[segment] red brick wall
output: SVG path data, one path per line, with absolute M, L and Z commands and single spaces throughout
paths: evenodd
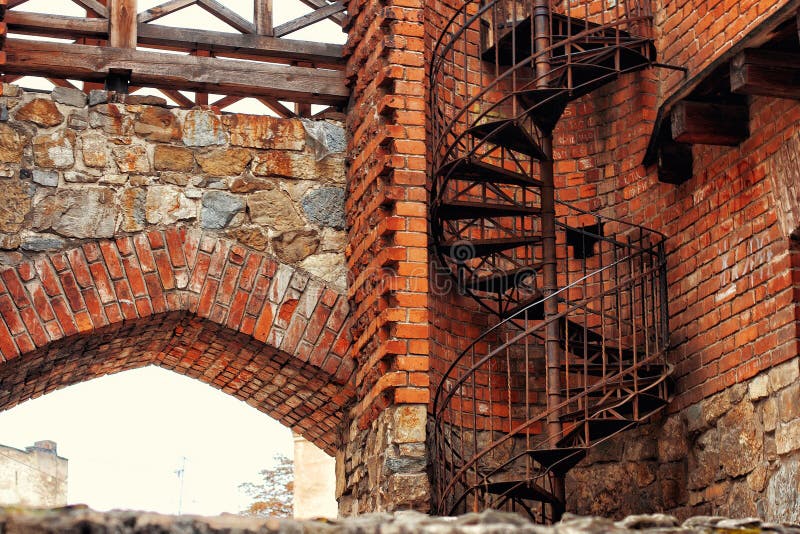
M 355 365 L 346 353 L 350 343 L 347 298 L 306 273 L 230 241 L 179 227 L 107 240 L 89 241 L 65 252 L 51 253 L 0 270 L 0 410 L 50 391 L 105 374 L 153 364 L 196 378 L 243 400 L 297 431 L 331 454 L 337 449 L 344 407 L 355 395 L 349 384 Z

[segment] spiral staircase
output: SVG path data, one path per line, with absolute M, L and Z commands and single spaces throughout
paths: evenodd
M 553 130 L 569 103 L 628 73 L 651 67 L 656 57 L 650 34 L 651 14 L 644 0 L 468 0 L 443 17 L 441 36 L 435 44 L 430 74 L 433 145 L 431 220 L 432 239 L 440 263 L 456 282 L 460 291 L 471 296 L 497 320 L 450 363 L 441 378 L 434 400 L 434 477 L 437 512 L 444 515 L 495 507 L 523 512 L 543 523 L 557 520 L 565 509 L 564 474 L 586 456 L 588 449 L 642 422 L 663 409 L 670 399 L 670 368 L 665 359 L 668 336 L 664 239 L 660 233 L 555 200 Z

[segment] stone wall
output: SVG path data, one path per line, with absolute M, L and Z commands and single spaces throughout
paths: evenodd
M 12 85 L 3 85 L 0 103 L 0 248 L 8 252 L 0 255 L 1 262 L 9 265 L 38 252 L 64 249 L 77 240 L 105 238 L 176 225 L 200 228 L 226 236 L 252 249 L 273 255 L 283 263 L 300 267 L 344 289 L 346 282 L 344 263 L 344 131 L 338 123 L 242 115 L 224 115 L 210 107 L 187 110 L 168 109 L 161 98 L 117 95 L 95 90 L 88 96 L 77 90 L 58 88 L 51 94 L 27 93 Z
M 27 447 L 25 451 L 6 446 L 0 445 L 0 505 L 16 505 L 36 507 L 54 507 L 66 505 L 68 486 L 68 460 L 57 455 L 56 443 L 49 441 L 38 441 L 31 447 Z
M 610 441 L 593 450 L 588 458 L 568 476 L 569 509 L 582 514 L 600 513 L 617 517 L 656 510 L 666 510 L 682 518 L 698 515 L 721 515 L 735 517 L 761 516 L 771 521 L 800 522 L 800 359 L 795 358 L 710 397 L 662 420 Z

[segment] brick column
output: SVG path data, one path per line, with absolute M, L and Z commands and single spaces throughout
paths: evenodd
M 424 100 L 423 9 L 422 0 L 396 0 L 376 1 L 352 0 L 349 5 L 348 74 L 353 92 L 346 126 L 350 135 L 347 213 L 349 236 L 347 255 L 351 277 L 349 294 L 353 311 L 353 356 L 358 362 L 356 381 L 359 402 L 350 410 L 351 423 L 344 436 L 346 446 L 337 457 L 339 510 L 345 515 L 378 510 L 414 509 L 429 510 L 430 486 L 426 468 L 426 420 L 429 397 L 429 343 L 426 161 Z

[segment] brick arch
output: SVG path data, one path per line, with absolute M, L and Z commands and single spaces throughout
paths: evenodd
M 287 425 L 329 453 L 335 452 L 343 409 L 355 397 L 351 381 L 355 363 L 346 355 L 350 346 L 347 297 L 305 272 L 220 237 L 178 227 L 109 240 L 90 241 L 67 251 L 44 255 L 0 271 L 0 411 L 58 388 L 107 374 L 154 364 L 198 379 L 235 396 Z

